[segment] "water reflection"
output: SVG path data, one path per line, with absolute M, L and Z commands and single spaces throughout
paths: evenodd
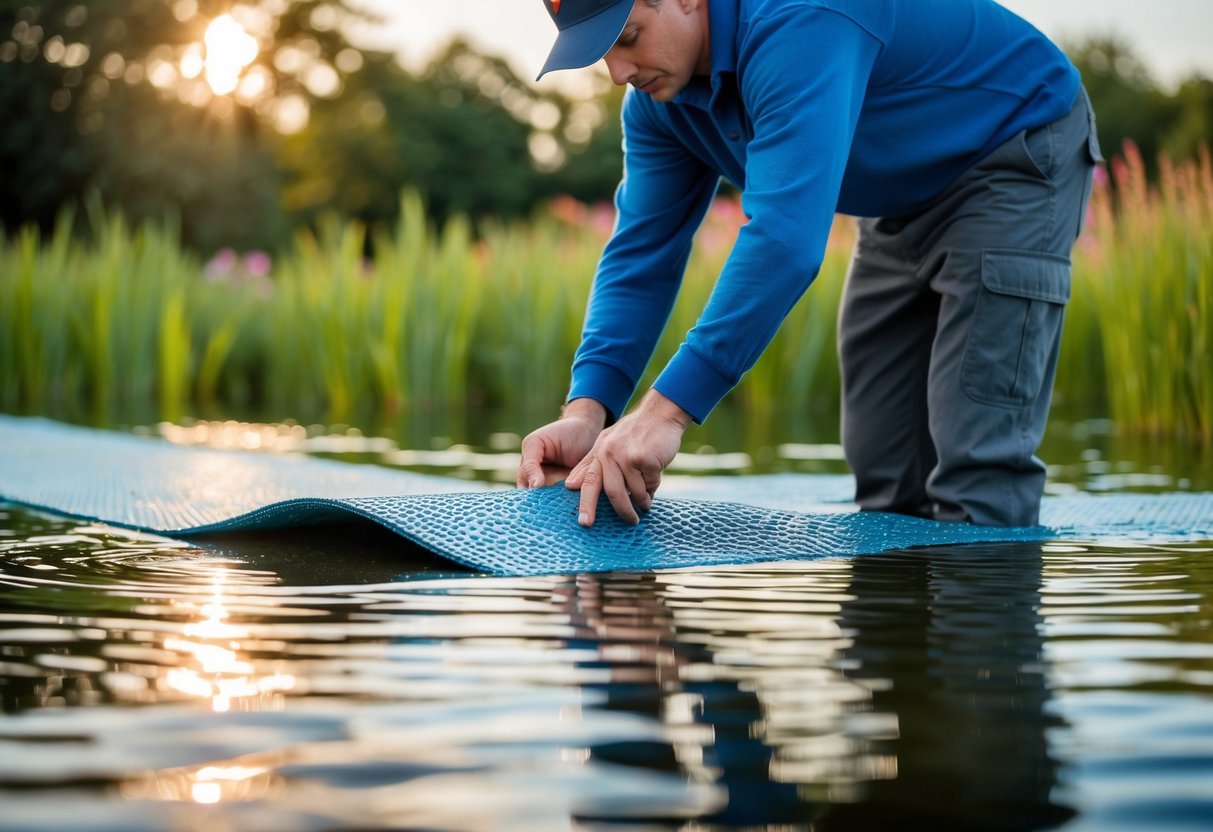
M 11 510 L 0 519 L 0 574 L 0 737 L 0 828 L 294 828 L 564 829 L 610 822 L 612 828 L 1033 829 L 1098 819 L 1097 829 L 1114 829 L 1133 807 L 1103 812 L 1118 790 L 1140 802 L 1148 789 L 1189 822 L 1209 799 L 1186 797 L 1213 759 L 1201 744 L 1213 682 L 1206 601 L 1213 575 L 1196 546 L 1118 550 L 1070 544 L 943 548 L 842 560 L 663 573 L 495 579 L 432 572 L 403 574 L 389 541 L 339 532 L 276 546 L 264 538 L 231 538 L 199 549 Z M 1169 760 L 1165 778 L 1149 769 L 1159 759 Z M 1126 771 L 1145 786 L 1124 789 Z
M 167 769 L 145 777 L 132 777 L 124 781 L 116 791 L 125 800 L 185 801 L 203 805 L 216 804 L 222 802 L 247 802 L 263 799 L 282 786 L 283 780 L 273 770 L 273 760 L 267 760 L 265 765 L 209 765 L 179 769 Z
M 212 597 L 197 610 L 202 620 L 182 626 L 182 636 L 165 637 L 163 649 L 179 656 L 191 656 L 190 666 L 179 666 L 169 670 L 164 679 L 169 688 L 187 695 L 209 700 L 213 711 L 222 712 L 231 710 L 234 699 L 240 708 L 260 710 L 283 708 L 282 693 L 295 687 L 295 678 L 291 674 L 278 671 L 258 673 L 258 667 L 241 657 L 241 640 L 250 637 L 249 627 L 232 625 L 228 620 L 230 614 L 225 604 L 224 589 L 226 570 L 220 567 L 214 574 Z M 216 787 L 204 790 L 207 795 L 218 794 L 218 783 L 212 783 Z M 242 780 L 248 778 L 226 775 L 226 780 Z M 187 602 L 182 605 L 189 607 L 193 602 Z
M 983 829 L 1034 829 L 1052 827 L 1073 816 L 1073 810 L 1055 804 L 1050 796 L 1057 782 L 1058 764 L 1050 753 L 1047 735 L 1060 721 L 1049 713 L 1048 667 L 1043 656 L 1041 608 L 1042 547 L 1037 543 L 994 546 L 931 550 L 855 561 L 851 590 L 856 598 L 844 606 L 840 619 L 843 628 L 854 633 L 854 642 L 844 653 L 849 678 L 866 681 L 873 689 L 872 710 L 896 716 L 896 732 L 878 744 L 897 765 L 896 777 L 870 781 L 863 800 L 833 807 L 822 828 L 876 829 L 893 827 L 964 828 L 980 817 Z M 946 799 L 941 799 L 939 784 L 948 783 Z
M 605 663 L 616 641 L 632 647 L 612 662 L 607 702 L 685 727 L 682 744 L 663 749 L 608 749 L 609 757 L 652 766 L 682 766 L 689 775 L 724 786 L 727 804 L 704 820 L 731 826 L 813 823 L 816 829 L 916 828 L 920 826 L 1030 829 L 1059 824 L 1074 813 L 1050 801 L 1058 764 L 1049 756 L 1046 733 L 1058 720 L 1046 716 L 1047 689 L 1040 631 L 1041 548 L 1031 545 L 939 550 L 763 569 L 678 573 L 647 578 L 581 579 L 577 611 Z M 949 784 L 948 801 L 938 799 L 940 784 Z M 634 648 L 641 633 L 648 650 Z

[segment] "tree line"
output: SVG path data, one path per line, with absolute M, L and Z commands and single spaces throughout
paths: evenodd
M 396 222 L 402 188 L 421 194 L 435 222 L 456 214 L 498 220 L 525 217 L 558 194 L 589 202 L 610 198 L 620 170 L 619 90 L 600 77 L 596 93 L 587 100 L 535 89 L 501 58 L 478 53 L 458 39 L 421 72 L 408 72 L 392 54 L 354 46 L 347 35 L 352 24 L 374 22 L 345 0 L 259 0 L 234 7 L 229 0 L 98 0 L 86 4 L 45 0 L 0 0 L 0 224 L 10 230 L 31 222 L 49 228 L 63 209 L 93 198 L 137 221 L 149 218 L 177 223 L 184 243 L 206 255 L 222 247 L 275 250 L 288 243 L 295 229 L 317 223 L 328 213 L 380 227 Z M 1115 152 L 1127 137 L 1136 141 L 1148 161 L 1160 153 L 1187 159 L 1213 131 L 1213 81 L 1196 75 L 1172 91 L 1161 89 L 1126 43 L 1096 37 L 1068 48 L 1084 76 L 1097 112 L 1104 153 Z M 201 46 L 210 21 L 225 13 L 240 14 L 257 45 L 256 55 L 238 67 L 240 83 L 226 93 L 208 83 Z

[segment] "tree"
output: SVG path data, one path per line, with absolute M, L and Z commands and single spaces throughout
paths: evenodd
M 1182 83 L 1173 98 L 1175 114 L 1170 127 L 1163 140 L 1162 151 L 1174 159 L 1186 159 L 1196 157 L 1202 145 L 1207 147 L 1213 137 L 1213 80 L 1199 76 L 1193 76 Z
M 559 132 L 566 161 L 560 168 L 552 172 L 545 184 L 548 194 L 566 194 L 587 203 L 610 199 L 620 179 L 623 161 L 621 112 L 624 89 L 605 82 L 592 101 L 574 103 L 565 110 Z
M 518 216 L 534 208 L 536 172 L 527 146 L 531 127 L 512 113 L 505 103 L 509 96 L 485 67 L 508 73 L 503 63 L 478 55 L 457 41 L 420 76 L 411 76 L 386 55 L 369 58 L 359 72 L 349 75 L 344 96 L 316 104 L 307 128 L 282 140 L 279 156 L 287 181 L 283 200 L 293 219 L 309 222 L 324 213 L 333 212 L 374 224 L 388 224 L 395 220 L 401 189 L 414 188 L 424 197 L 432 216 L 441 221 L 452 214 Z
M 1196 74 L 1185 80 L 1174 93 L 1168 94 L 1159 87 L 1144 64 L 1124 41 L 1114 37 L 1099 36 L 1071 46 L 1066 50 L 1080 71 L 1096 112 L 1099 137 L 1106 154 L 1117 153 L 1127 139 L 1137 144 L 1151 172 L 1155 172 L 1157 155 L 1164 153 L 1176 160 L 1192 158 L 1213 134 L 1213 82 Z
M 272 154 L 273 130 L 305 117 L 312 102 L 340 93 L 342 69 L 362 65 L 362 53 L 350 46 L 341 33 L 341 19 L 358 15 L 341 0 L 254 0 L 236 6 L 227 0 L 101 0 L 84 4 L 31 0 L 0 0 L 0 44 L 0 105 L 8 122 L 0 137 L 0 222 L 10 228 L 29 221 L 49 226 L 60 209 L 93 192 L 136 219 L 174 213 L 181 217 L 185 242 L 206 250 L 222 245 L 273 245 L 286 227 L 278 205 L 279 181 Z M 204 48 L 210 24 L 230 13 L 229 40 Z M 229 51 L 252 43 L 256 48 L 241 57 Z M 226 78 L 221 71 L 226 48 Z

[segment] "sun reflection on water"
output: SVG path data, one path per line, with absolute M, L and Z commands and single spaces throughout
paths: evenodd
M 281 785 L 282 778 L 274 774 L 272 767 L 281 763 L 279 758 L 260 765 L 235 763 L 211 764 L 196 767 L 160 770 L 151 775 L 127 779 L 119 790 L 124 799 L 184 802 L 206 805 L 235 801 L 252 801 L 264 798 Z
M 216 712 L 227 712 L 236 704 L 247 710 L 279 710 L 283 707 L 282 694 L 294 688 L 296 681 L 293 675 L 277 671 L 258 677 L 256 665 L 240 656 L 241 640 L 251 637 L 249 628 L 229 623 L 230 614 L 224 599 L 226 570 L 220 569 L 214 573 L 211 598 L 199 608 L 201 620 L 183 625 L 180 636 L 168 635 L 163 642 L 163 648 L 180 656 L 190 656 L 196 666 L 171 668 L 164 678 L 169 688 L 192 697 L 210 700 L 211 709 Z

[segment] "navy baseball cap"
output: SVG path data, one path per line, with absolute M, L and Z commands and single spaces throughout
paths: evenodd
M 622 32 L 633 6 L 633 0 L 544 0 L 544 4 L 558 29 L 557 39 L 536 81 L 549 71 L 585 67 L 595 63 L 607 53 Z

